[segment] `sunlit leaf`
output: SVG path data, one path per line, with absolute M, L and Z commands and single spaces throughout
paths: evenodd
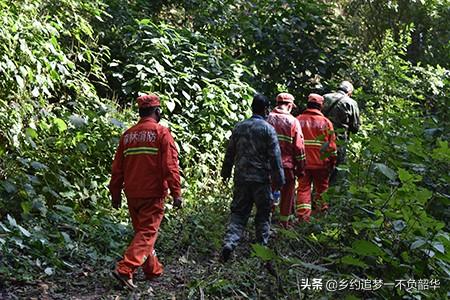
M 30 163 L 31 167 L 36 170 L 41 170 L 49 168 L 45 165 L 39 162 L 35 161 L 34 161 Z
M 86 119 L 81 117 L 77 115 L 71 115 L 69 118 L 70 123 L 77 127 L 82 127 L 87 125 L 88 124 Z
M 17 223 L 14 217 L 13 217 L 8 214 L 7 213 L 7 218 L 10 225 L 10 226 L 15 227 L 17 227 Z
M 439 252 L 443 254 L 445 253 L 445 248 L 443 244 L 439 242 L 436 242 L 432 243 L 433 248 L 434 248 Z
M 393 220 L 394 229 L 399 232 L 403 230 L 407 225 L 403 220 L 395 220 L 394 222 Z
M 62 132 L 66 130 L 67 130 L 67 126 L 65 122 L 61 119 L 59 118 L 55 118 L 54 117 L 53 122 L 57 127 L 60 132 Z
M 402 183 L 406 183 L 414 180 L 414 175 L 408 172 L 407 170 L 400 168 L 398 172 L 399 172 L 399 177 Z
M 29 237 L 31 236 L 31 233 L 23 227 L 20 225 L 18 225 L 18 227 L 20 231 L 24 236 Z
M 276 256 L 276 254 L 270 249 L 265 246 L 263 246 L 259 244 L 253 244 L 251 245 L 253 250 L 252 255 L 258 257 L 264 261 L 269 261 L 275 258 Z
M 363 240 L 358 240 L 352 243 L 352 251 L 356 253 L 365 256 L 373 256 L 371 255 L 379 256 L 383 255 L 383 251 L 376 245 L 373 243 L 369 241 Z
M 192 99 L 191 98 L 191 97 L 187 92 L 183 90 L 182 93 L 184 97 L 188 100 Z
M 167 107 L 170 112 L 174 112 L 173 111 L 175 108 L 175 102 L 171 101 L 168 101 L 165 103 Z
M 69 235 L 65 232 L 62 231 L 60 232 L 63 237 L 66 244 L 71 243 L 72 241 Z
M 40 93 L 38 88 L 36 86 L 32 91 L 32 96 L 36 98 L 39 97 Z
M 305 268 L 321 272 L 327 272 L 328 270 L 328 269 L 323 267 L 319 265 L 313 264 L 312 263 L 300 262 L 301 265 Z
M 395 180 L 397 176 L 396 172 L 384 164 L 380 163 L 374 163 L 375 167 L 384 175 L 391 180 Z
M 37 134 L 36 130 L 33 129 L 29 127 L 27 129 L 26 127 L 26 131 L 25 129 L 27 135 L 32 138 L 34 139 L 37 138 L 38 135 Z
M 54 207 L 59 210 L 66 213 L 72 213 L 73 211 L 74 210 L 70 207 L 62 205 L 55 205 Z
M 25 85 L 24 81 L 22 77 L 18 75 L 15 75 L 15 78 L 17 83 L 19 87 L 19 88 L 23 89 L 25 86 Z
M 427 243 L 426 241 L 422 239 L 419 239 L 415 241 L 415 242 L 411 244 L 410 249 L 413 250 L 421 247 Z
M 3 232 L 11 232 L 1 221 L 0 223 L 0 228 L 1 228 Z

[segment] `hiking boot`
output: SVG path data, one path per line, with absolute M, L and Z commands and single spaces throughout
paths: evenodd
M 269 261 L 264 264 L 264 266 L 267 270 L 270 275 L 271 273 L 271 275 L 276 277 L 277 275 L 277 273 L 272 263 Z
M 116 270 L 113 270 L 111 274 L 116 280 L 120 282 L 120 284 L 130 290 L 133 290 L 137 288 L 137 287 L 133 282 L 132 278 L 125 275 L 121 274 Z
M 231 247 L 227 246 L 224 246 L 221 253 L 220 257 L 220 261 L 224 263 L 228 261 L 230 259 L 232 251 L 233 251 Z
M 163 273 L 157 275 L 151 274 L 147 274 L 143 272 L 138 271 L 133 277 L 133 280 L 136 282 L 154 281 L 156 282 L 160 280 L 163 274 Z

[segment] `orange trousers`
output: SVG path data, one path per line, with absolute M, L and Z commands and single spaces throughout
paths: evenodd
M 321 195 L 328 189 L 329 183 L 329 177 L 330 173 L 328 169 L 324 169 L 308 170 L 308 168 L 305 172 L 305 176 L 299 177 L 299 183 L 297 189 L 297 218 L 301 221 L 309 222 L 312 211 L 312 204 L 314 205 L 315 209 L 314 212 L 323 211 L 329 208 L 327 203 L 319 203 L 321 200 Z M 313 204 L 311 202 L 311 184 L 313 184 L 315 192 Z
M 158 232 L 164 213 L 164 198 L 133 198 L 128 200 L 128 206 L 135 234 L 133 239 L 123 255 L 123 259 L 117 263 L 116 269 L 119 273 L 132 278 L 134 272 L 138 267 L 142 266 L 146 278 L 149 279 L 159 276 L 163 273 L 163 266 L 159 261 L 155 254 L 154 247 L 157 238 Z
M 279 219 L 281 225 L 287 225 L 290 216 L 293 212 L 294 205 L 295 183 L 295 178 L 293 170 L 291 169 L 284 168 L 286 182 L 283 186 L 280 191 L 280 215 Z

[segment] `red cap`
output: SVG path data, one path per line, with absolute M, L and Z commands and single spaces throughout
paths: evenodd
M 322 106 L 323 106 L 324 101 L 324 97 L 318 94 L 312 93 L 308 95 L 308 102 L 316 103 Z
M 276 102 L 279 103 L 293 103 L 295 108 L 296 106 L 294 102 L 294 98 L 295 99 L 293 95 L 289 93 L 281 93 L 276 96 Z
M 139 108 L 152 107 L 156 107 L 160 106 L 160 100 L 158 96 L 154 94 L 144 94 L 146 95 L 139 96 L 137 99 L 138 106 Z

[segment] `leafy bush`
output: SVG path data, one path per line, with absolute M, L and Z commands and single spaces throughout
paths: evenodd
M 160 13 L 159 17 L 177 26 L 187 27 L 220 40 L 226 45 L 233 57 L 243 60 L 243 64 L 250 68 L 253 72 L 245 77 L 254 87 L 270 96 L 275 96 L 279 89 L 288 90 L 299 97 L 308 94 L 311 89 L 321 89 L 323 79 L 327 80 L 341 68 L 347 67 L 350 60 L 350 54 L 347 43 L 347 38 L 343 36 L 338 28 L 343 22 L 341 16 L 335 13 L 336 5 L 327 1 L 260 1 L 256 2 L 248 1 L 205 1 L 192 0 L 188 1 L 169 1 Z
M 104 48 L 98 46 L 91 21 L 101 16 L 103 7 L 102 2 L 82 1 L 1 1 L 2 13 L 0 28 L 3 48 L 0 69 L 3 75 L 0 81 L 0 198 L 0 219 L 6 222 L 1 226 L 2 276 L 16 276 L 16 280 L 27 280 L 43 273 L 49 275 L 53 274 L 54 266 L 61 266 L 69 254 L 86 240 L 86 225 L 99 227 L 99 223 L 112 223 L 103 212 L 98 219 L 95 212 L 107 202 L 105 183 L 109 178 L 110 163 L 118 136 L 122 130 L 121 123 L 113 119 L 117 109 L 113 102 L 98 97 L 92 82 L 101 83 L 105 77 L 101 66 L 107 55 Z M 89 232 L 90 238 L 96 238 L 97 234 Z
M 133 105 L 138 92 L 155 92 L 162 96 L 164 123 L 170 127 L 179 147 L 185 197 L 188 201 L 185 211 L 167 213 L 156 249 L 165 262 L 192 269 L 180 296 L 187 298 L 286 298 L 299 297 L 364 298 L 421 297 L 446 299 L 445 289 L 407 293 L 403 290 L 386 288 L 371 292 L 301 293 L 298 282 L 303 278 L 382 279 L 386 282 L 401 279 L 440 278 L 442 287 L 447 284 L 449 276 L 448 196 L 449 168 L 449 72 L 439 66 L 413 65 L 405 59 L 410 42 L 409 34 L 385 35 L 380 45 L 361 53 L 349 48 L 355 44 L 338 29 L 342 24 L 329 1 L 261 1 L 256 5 L 248 1 L 132 1 L 117 0 L 108 2 L 83 0 L 45 1 L 0 1 L 1 13 L 0 110 L 0 272 L 1 282 L 29 281 L 67 271 L 75 275 L 92 265 L 107 271 L 120 254 L 131 234 L 125 208 L 111 213 L 106 186 L 109 178 L 111 160 L 121 132 L 138 118 Z M 240 260 L 231 265 L 219 266 L 215 263 L 225 227 L 231 190 L 219 181 L 218 171 L 225 143 L 234 124 L 248 115 L 249 101 L 257 89 L 273 95 L 280 85 L 299 95 L 320 84 L 332 84 L 344 78 L 352 78 L 357 88 L 354 96 L 362 108 L 363 125 L 360 133 L 352 137 L 349 164 L 340 168 L 348 174 L 344 184 L 334 187 L 325 195 L 331 204 L 331 214 L 294 230 L 275 229 L 270 249 L 244 243 L 237 250 Z
M 445 281 L 449 274 L 449 262 L 448 249 L 449 245 L 448 226 L 445 222 L 449 215 L 441 210 L 448 205 L 449 198 L 444 191 L 448 189 L 449 176 L 448 171 L 448 143 L 442 141 L 448 138 L 448 134 L 442 126 L 448 123 L 445 118 L 442 124 L 436 123 L 448 104 L 449 76 L 442 68 L 416 67 L 401 58 L 408 44 L 397 44 L 388 34 L 384 41 L 383 51 L 379 53 L 372 51 L 356 57 L 351 77 L 361 86 L 355 93 L 355 97 L 364 107 L 362 132 L 354 137 L 350 152 L 354 155 L 349 164 L 348 192 L 332 188 L 328 194 L 342 212 L 341 220 L 348 220 L 334 229 L 339 234 L 331 239 L 324 236 L 324 240 L 335 245 L 342 253 L 337 266 L 337 271 L 346 275 L 358 268 L 360 276 L 367 278 L 381 278 L 386 282 L 392 282 L 397 279 L 440 278 Z M 380 289 L 378 296 L 390 298 L 391 291 Z M 445 297 L 445 291 L 435 291 L 435 297 Z M 402 297 L 406 292 L 396 289 L 395 294 Z M 333 231 L 333 224 L 324 226 Z
M 347 17 L 348 22 L 346 22 L 349 34 L 357 39 L 357 47 L 365 51 L 374 46 L 378 53 L 384 45 L 383 38 L 387 32 L 392 31 L 395 42 L 400 42 L 405 35 L 405 31 L 408 31 L 407 36 L 412 40 L 407 46 L 407 51 L 401 55 L 415 64 L 422 63 L 449 68 L 450 54 L 449 48 L 450 28 L 448 4 L 448 0 L 401 1 L 397 0 L 387 3 L 383 1 L 376 0 L 371 2 L 351 1 L 343 1 L 343 10 Z
M 50 276 L 68 260 L 75 262 L 87 257 L 100 263 L 98 253 L 123 247 L 123 241 L 118 240 L 121 226 L 112 225 L 113 220 L 124 219 L 123 210 L 111 217 L 101 208 L 109 205 L 106 185 L 109 179 L 111 161 L 120 135 L 125 126 L 120 120 L 127 120 L 131 123 L 136 117 L 136 112 L 125 109 L 119 117 L 114 101 L 98 98 L 96 88 L 103 92 L 106 75 L 111 80 L 118 80 L 123 89 L 116 92 L 121 98 L 133 102 L 138 91 L 155 91 L 162 96 L 166 120 L 179 144 L 182 169 L 188 191 L 186 197 L 204 197 L 210 201 L 224 142 L 229 135 L 234 122 L 244 118 L 248 112 L 248 104 L 255 91 L 240 79 L 247 70 L 227 54 L 222 44 L 197 34 L 144 20 L 122 29 L 128 38 L 122 41 L 129 46 L 123 63 L 113 57 L 108 66 L 103 64 L 108 58 L 108 49 L 96 43 L 97 36 L 90 24 L 101 22 L 103 5 L 85 1 L 66 1 L 48 4 L 24 1 L 16 4 L 4 20 L 13 33 L 16 26 L 23 39 L 11 34 L 3 36 L 5 44 L 19 40 L 24 46 L 7 54 L 4 66 L 23 65 L 22 69 L 11 68 L 11 74 L 0 80 L 4 91 L 18 91 L 3 95 L 0 104 L 1 144 L 0 148 L 1 168 L 0 194 L 3 200 L 0 204 L 0 218 L 9 222 L 2 225 L 2 247 L 5 251 L 2 269 L 9 277 L 14 269 L 24 270 L 17 280 L 28 280 L 42 272 Z M 34 20 L 42 26 L 27 27 L 25 20 Z M 53 228 L 57 230 L 49 239 L 42 236 Z M 23 252 L 27 260 L 14 259 Z M 72 258 L 74 248 L 82 247 Z M 13 24 L 15 17 L 24 21 Z M 46 13 L 54 15 L 53 19 L 45 17 Z M 107 254 L 102 261 L 112 260 Z M 106 230 L 112 234 L 100 236 Z M 36 264 L 35 257 L 43 257 Z
M 217 167 L 221 161 L 224 143 L 229 136 L 235 123 L 248 115 L 250 101 L 255 91 L 246 83 L 241 80 L 244 73 L 249 72 L 243 65 L 231 58 L 225 46 L 216 40 L 207 38 L 198 33 L 193 33 L 185 29 L 180 29 L 164 24 L 154 24 L 148 19 L 142 19 L 134 25 L 123 28 L 124 42 L 127 46 L 126 61 L 112 58 L 110 78 L 112 85 L 121 86 L 121 97 L 123 102 L 134 103 L 137 92 L 157 92 L 161 97 L 164 116 L 180 148 L 180 162 L 186 184 L 198 182 L 203 188 L 215 184 L 216 178 L 208 179 L 211 175 L 217 176 Z
M 103 76 L 100 68 L 103 56 L 99 53 L 92 28 L 89 24 L 91 18 L 99 17 L 101 5 L 89 2 L 67 1 L 46 2 L 38 1 L 2 1 L 2 5 L 10 6 L 2 18 L 0 29 L 3 33 L 1 43 L 6 46 L 0 66 L 3 76 L 0 82 L 0 138 L 2 142 L 0 149 L 1 178 L 3 182 L 1 191 L 7 201 L 1 209 L 1 216 L 5 215 L 4 208 L 12 204 L 10 212 L 17 216 L 17 207 L 22 201 L 47 198 L 45 202 L 53 203 L 59 187 L 64 191 L 79 174 L 69 178 L 63 169 L 58 174 L 54 174 L 60 164 L 84 171 L 85 165 L 74 164 L 80 158 L 68 157 L 66 150 L 81 146 L 76 144 L 86 139 L 89 130 L 101 125 L 94 125 L 97 119 L 106 114 L 108 109 L 98 98 L 90 79 L 101 80 Z M 22 204 L 27 213 L 31 204 Z M 38 186 L 42 193 L 33 190 Z M 114 126 L 106 122 L 108 129 Z

